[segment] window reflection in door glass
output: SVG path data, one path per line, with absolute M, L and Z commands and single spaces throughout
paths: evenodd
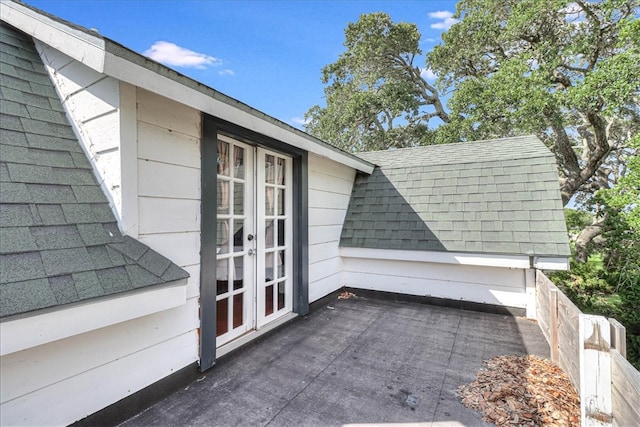
M 271 184 L 275 183 L 274 182 L 275 170 L 275 160 L 273 155 L 266 154 L 265 157 L 265 182 Z
M 245 174 L 244 157 L 244 148 L 238 146 L 234 146 L 234 177 L 237 178 L 244 179 Z
M 275 278 L 274 263 L 274 252 L 270 252 L 265 254 L 265 282 L 269 282 L 273 280 Z
M 245 187 L 244 183 L 234 182 L 234 215 L 244 215 L 244 205 Z
M 265 288 L 265 316 L 267 316 L 273 313 L 274 309 L 274 305 L 273 301 L 274 295 L 274 287 L 275 286 L 271 285 Z
M 242 293 L 240 294 L 234 295 L 233 300 L 233 329 L 243 325 L 244 322 L 243 319 L 244 308 L 243 310 L 244 294 Z
M 217 219 L 217 233 L 216 237 L 217 243 L 217 253 L 220 254 L 229 252 L 229 220 L 225 220 Z
M 285 190 L 283 189 L 278 189 L 278 210 L 277 215 L 281 216 L 285 215 Z
M 220 336 L 228 331 L 228 299 L 223 299 L 216 302 L 216 336 Z
M 244 285 L 244 257 L 242 256 L 233 258 L 233 264 L 235 274 L 233 279 L 233 290 L 241 289 Z
M 279 219 L 278 221 L 277 234 L 278 234 L 277 238 L 277 242 L 278 246 L 284 246 L 285 244 L 285 220 L 283 219 Z
M 272 248 L 274 245 L 274 232 L 275 234 L 274 225 L 274 220 L 266 220 L 265 223 L 265 247 L 268 248 Z
M 225 181 L 217 180 L 217 214 L 228 214 L 230 206 L 229 182 Z
M 280 185 L 285 185 L 285 170 L 286 172 L 285 165 L 285 159 L 281 158 L 277 158 L 277 162 L 278 166 L 277 171 L 278 175 L 277 176 L 277 184 Z
M 274 188 L 272 187 L 266 187 L 265 190 L 265 215 L 269 216 L 273 216 L 274 214 L 274 206 L 275 202 L 274 197 Z
M 233 241 L 234 245 L 233 250 L 235 252 L 240 252 L 244 250 L 244 231 L 243 220 L 239 219 L 234 221 L 234 232 Z
M 216 295 L 220 295 L 228 292 L 228 259 L 217 260 L 217 291 Z
M 285 282 L 279 282 L 278 285 L 278 291 L 277 300 L 278 298 L 277 306 L 277 310 L 280 310 L 284 308 L 285 304 Z
M 229 176 L 229 144 L 222 141 L 218 141 L 217 166 L 217 173 L 220 175 Z
M 278 278 L 281 278 L 285 276 L 285 270 L 286 272 L 285 265 L 285 251 L 278 251 L 277 254 L 277 262 Z

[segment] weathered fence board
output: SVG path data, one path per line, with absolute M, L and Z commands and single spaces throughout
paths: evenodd
M 611 347 L 615 349 L 626 359 L 626 330 L 624 326 L 615 319 L 611 318 L 607 320 L 610 322 L 611 334 Z
M 611 352 L 612 395 L 612 406 L 614 418 L 614 425 L 622 427 L 640 425 L 640 374 L 615 348 Z
M 537 270 L 536 279 L 536 298 L 538 324 L 550 345 L 552 360 L 560 366 L 569 376 L 576 389 L 580 390 L 582 421 L 583 426 L 640 426 L 640 373 L 626 359 L 625 327 L 614 319 L 607 319 L 601 316 L 585 315 L 541 272 Z
M 580 379 L 581 419 L 583 426 L 610 426 L 613 420 L 611 398 L 611 372 L 610 341 L 610 327 L 606 318 L 600 316 L 580 314 L 579 319 L 580 350 L 579 354 L 580 362 Z

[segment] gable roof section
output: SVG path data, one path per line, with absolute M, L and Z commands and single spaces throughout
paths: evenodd
M 554 156 L 535 135 L 474 142 L 429 146 L 389 151 L 361 153 L 361 157 L 378 165 L 371 176 L 359 176 L 354 186 L 340 242 L 341 246 L 380 249 L 394 249 L 541 256 L 569 256 L 570 252 L 559 188 Z
M 188 273 L 142 243 L 121 234 L 107 200 L 93 174 L 91 166 L 73 132 L 53 85 L 35 49 L 32 39 L 3 22 L 0 26 L 0 187 L 0 292 L 0 317 L 4 317 L 120 293 L 155 285 L 161 285 L 188 277 Z
M 12 0 L 1 0 L 0 14 L 2 19 L 43 42 L 99 72 L 168 98 L 234 124 L 332 160 L 366 173 L 371 173 L 373 165 L 362 158 L 346 152 L 235 99 L 131 50 L 124 46 L 96 32 L 63 20 L 20 1 Z

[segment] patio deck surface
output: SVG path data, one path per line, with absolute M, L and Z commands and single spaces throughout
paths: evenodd
M 479 414 L 464 407 L 455 395 L 456 388 L 473 380 L 483 360 L 502 354 L 535 354 L 548 357 L 548 346 L 536 323 L 520 318 L 412 303 L 360 297 L 333 301 L 308 315 L 297 319 L 251 344 L 221 359 L 197 381 L 125 422 L 122 426 L 329 426 L 387 424 L 438 426 L 467 426 L 486 425 Z

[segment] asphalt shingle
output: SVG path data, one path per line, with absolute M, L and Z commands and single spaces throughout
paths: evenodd
M 376 168 L 370 176 L 360 176 L 356 179 L 340 242 L 341 246 L 383 249 L 393 249 L 559 256 L 568 256 L 570 252 L 560 197 L 554 156 L 536 137 L 528 136 L 469 143 L 441 145 L 358 154 L 364 159 L 376 164 Z M 380 236 L 375 232 L 380 229 L 386 229 L 385 236 Z
M 30 38 L 2 22 L 0 26 L 0 148 L 0 252 L 0 317 L 16 315 L 171 282 L 189 277 L 185 271 L 138 241 L 122 235 L 108 201 L 93 174 L 92 167 L 70 125 L 55 89 Z

